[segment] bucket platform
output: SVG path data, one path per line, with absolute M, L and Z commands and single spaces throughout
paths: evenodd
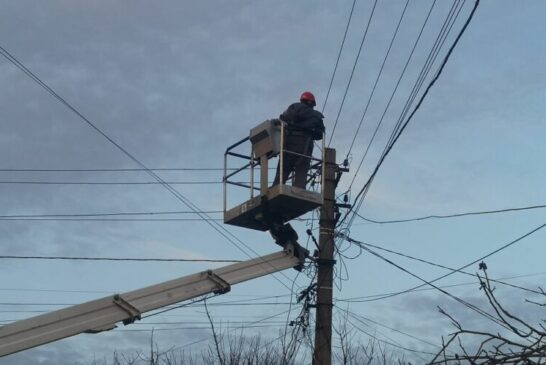
M 298 154 L 284 149 L 285 123 L 279 120 L 269 120 L 262 123 L 250 131 L 250 135 L 231 146 L 226 151 L 224 157 L 224 223 L 245 228 L 262 231 L 270 230 L 269 224 L 272 216 L 276 222 L 284 223 L 297 218 L 323 205 L 322 185 L 323 169 L 323 155 L 318 158 L 311 156 L 300 156 L 311 160 L 306 189 L 286 184 L 277 184 L 270 187 L 269 176 L 271 171 L 275 172 L 275 168 L 269 169 L 269 160 L 278 159 L 279 171 L 282 176 L 282 164 L 286 154 Z M 234 160 L 239 162 L 243 161 L 244 165 L 237 167 L 230 167 Z M 250 156 L 238 151 L 246 147 L 250 149 Z M 238 204 L 228 207 L 228 200 L 239 200 Z M 239 188 L 237 192 L 229 191 L 235 187 Z M 254 179 L 257 172 L 260 179 Z M 281 175 L 279 181 L 284 181 Z

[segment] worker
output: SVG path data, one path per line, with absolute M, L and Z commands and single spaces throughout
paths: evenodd
M 286 183 L 290 173 L 294 172 L 294 186 L 305 189 L 307 180 L 307 175 L 310 165 L 313 147 L 313 141 L 322 139 L 325 128 L 323 121 L 324 115 L 318 111 L 314 110 L 316 103 L 314 95 L 310 92 L 306 91 L 301 94 L 300 101 L 292 104 L 279 117 L 282 121 L 286 123 L 285 131 L 283 160 L 282 183 Z M 279 163 L 273 185 L 278 184 L 280 179 L 280 160 Z M 299 155 L 304 155 L 310 157 L 304 157 Z M 289 152 L 300 154 L 296 155 Z

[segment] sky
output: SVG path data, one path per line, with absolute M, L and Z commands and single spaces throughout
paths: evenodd
M 324 105 L 353 1 L 140 1 L 0 1 L 0 44 L 102 131 L 149 168 L 211 168 L 216 170 L 157 171 L 168 182 L 194 182 L 172 185 L 202 211 L 221 211 L 223 199 L 221 168 L 226 147 L 248 135 L 249 130 L 263 120 L 276 117 L 306 89 L 316 94 L 318 110 L 324 110 L 327 139 L 336 125 L 331 144 L 340 164 L 347 155 L 351 170 L 342 176 L 337 193 L 348 191 L 352 202 L 374 169 L 453 1 L 409 1 L 382 73 L 378 75 L 406 1 L 378 1 L 348 89 L 348 83 L 374 2 L 357 0 L 328 100 Z M 543 167 L 546 100 L 545 1 L 483 0 L 439 78 L 380 169 L 358 214 L 372 220 L 391 220 L 540 205 L 546 202 Z M 190 211 L 159 184 L 39 184 L 35 182 L 153 182 L 145 172 L 53 171 L 10 171 L 6 170 L 135 169 L 138 165 L 3 57 L 0 64 L 0 255 L 41 256 L 172 258 L 243 260 L 279 250 L 267 233 L 226 226 L 227 230 L 253 249 L 242 252 L 205 222 L 197 220 L 173 221 L 6 220 L 6 216 L 23 215 Z M 424 352 L 435 352 L 438 348 L 413 337 L 437 344 L 454 329 L 438 311 L 438 305 L 471 327 L 494 328 L 490 323 L 436 290 L 419 291 L 375 301 L 361 301 L 366 297 L 400 291 L 422 284 L 419 280 L 348 243 L 339 241 L 334 316 L 336 322 L 346 310 L 375 321 L 354 324 L 354 341 L 368 342 L 370 336 Z M 214 263 L 118 262 L 0 259 L 0 324 L 112 294 L 120 293 L 222 265 Z M 516 212 L 377 225 L 356 217 L 347 234 L 355 239 L 455 269 L 491 252 L 545 223 L 543 208 Z M 159 346 L 199 349 L 211 336 L 204 308 L 199 304 L 152 317 L 139 323 L 97 335 L 81 335 L 0 359 L 0 364 L 73 364 L 111 357 L 114 351 L 133 353 L 147 347 L 152 330 Z M 244 330 L 248 336 L 259 332 L 274 339 L 299 312 L 293 295 L 310 284 L 309 276 L 292 271 L 234 286 L 231 293 L 210 300 L 210 313 L 218 327 L 230 329 L 277 314 L 264 328 Z M 532 289 L 545 285 L 543 231 L 539 231 L 486 259 L 490 276 Z M 449 288 L 450 293 L 489 310 L 475 277 L 454 273 L 437 285 L 467 284 Z M 499 285 L 497 294 L 508 307 L 531 318 L 545 315 L 523 301 L 531 294 Z M 419 277 L 431 280 L 450 271 L 384 252 L 380 253 Z M 465 1 L 425 84 L 429 82 L 475 3 Z M 432 11 L 388 109 L 387 105 L 432 4 Z M 303 244 L 309 244 L 305 231 L 312 221 L 293 222 Z M 199 218 L 193 214 L 137 216 L 141 218 Z M 361 168 L 357 170 L 379 120 L 383 120 Z M 393 349 L 410 360 L 418 355 Z M 355 133 L 369 101 L 359 134 Z M 412 338 L 377 324 L 408 333 Z M 475 274 L 476 264 L 466 270 Z

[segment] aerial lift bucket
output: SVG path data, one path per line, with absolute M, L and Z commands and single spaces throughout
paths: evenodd
M 324 137 L 320 158 L 301 155 L 285 149 L 285 123 L 277 119 L 265 121 L 251 130 L 249 136 L 227 148 L 224 157 L 224 223 L 232 225 L 262 231 L 270 230 L 272 220 L 277 224 L 282 224 L 299 217 L 322 205 L 323 201 L 322 190 L 323 165 Z M 272 158 L 279 157 L 278 170 L 282 176 L 284 157 L 288 154 L 294 154 L 311 159 L 310 177 L 311 185 L 319 178 L 319 184 L 314 184 L 315 190 L 301 188 L 291 185 L 281 183 L 271 186 L 269 180 L 269 162 Z M 234 186 L 246 188 L 249 192 L 245 201 L 232 207 L 228 207 L 228 186 Z M 232 158 L 244 161 L 244 165 L 234 169 L 229 169 L 228 164 Z M 248 149 L 248 142 L 250 142 L 250 156 L 236 151 L 246 145 Z M 235 179 L 241 176 L 247 178 L 251 181 L 236 181 Z M 255 180 L 255 171 L 259 169 L 259 182 Z M 281 175 L 279 181 L 284 181 Z

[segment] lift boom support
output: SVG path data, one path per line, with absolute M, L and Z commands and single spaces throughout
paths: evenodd
M 95 333 L 113 329 L 119 321 L 128 324 L 142 318 L 140 314 L 210 293 L 222 294 L 229 291 L 231 285 L 235 284 L 301 265 L 301 259 L 295 255 L 293 245 L 288 245 L 283 251 L 227 266 L 214 270 L 205 271 L 133 291 L 106 297 L 27 319 L 0 327 L 0 357 L 82 333 Z

